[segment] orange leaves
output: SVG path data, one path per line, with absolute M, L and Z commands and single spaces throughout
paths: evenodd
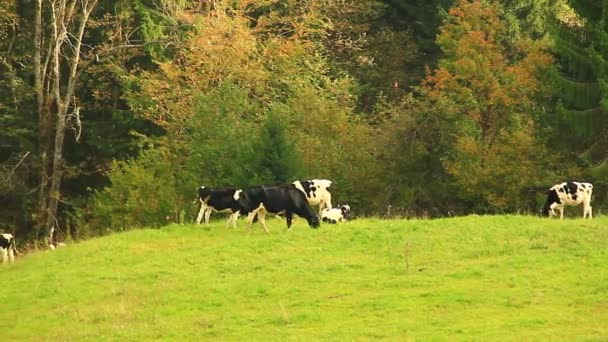
M 450 16 L 441 30 L 438 40 L 447 55 L 440 63 L 440 67 L 428 74 L 421 87 L 423 94 L 436 101 L 443 97 L 460 106 L 463 114 L 476 121 L 484 134 L 494 134 L 484 130 L 508 128 L 504 125 L 509 123 L 508 117 L 524 111 L 526 107 L 531 106 L 533 102 L 532 98 L 538 91 L 537 71 L 551 63 L 551 58 L 544 50 L 531 42 L 519 43 L 512 47 L 518 54 L 506 53 L 506 35 L 496 6 L 478 0 L 472 1 L 461 0 L 450 11 Z M 516 58 L 511 55 L 523 56 Z
M 437 69 L 428 73 L 420 88 L 420 92 L 433 106 L 427 110 L 443 120 L 439 125 L 453 138 L 442 160 L 443 169 L 453 177 L 467 198 L 478 200 L 482 199 L 496 207 L 505 206 L 518 196 L 517 190 L 529 181 L 534 158 L 542 153 L 542 145 L 536 143 L 533 123 L 529 118 L 529 113 L 534 111 L 536 97 L 540 94 L 540 83 L 537 72 L 550 65 L 551 59 L 540 42 L 520 41 L 512 43 L 498 14 L 500 10 L 497 5 L 478 0 L 459 0 L 451 10 L 438 38 L 438 42 L 445 54 Z

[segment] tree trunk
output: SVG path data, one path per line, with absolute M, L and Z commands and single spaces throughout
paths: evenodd
M 71 114 L 68 113 L 72 104 L 78 76 L 82 43 L 86 26 L 91 13 L 97 4 L 97 0 L 49 0 L 50 10 L 50 30 L 45 31 L 50 33 L 48 48 L 43 51 L 42 42 L 42 0 L 36 0 L 35 37 L 35 47 L 36 51 L 34 56 L 35 72 L 35 83 L 40 129 L 41 171 L 40 180 L 39 213 L 38 225 L 35 231 L 37 239 L 50 245 L 54 228 L 58 228 L 57 211 L 59 202 L 61 198 L 61 188 L 63 172 L 63 148 L 67 127 L 67 122 Z M 80 21 L 76 27 L 76 32 L 68 32 L 76 20 Z M 67 41 L 70 48 L 63 48 Z M 42 63 L 43 55 L 46 62 Z
M 49 112 L 45 107 L 46 98 L 43 79 L 44 75 L 42 57 L 42 11 L 43 9 L 42 0 L 36 0 L 35 9 L 35 13 L 34 58 L 34 87 L 36 99 L 39 131 L 38 132 L 38 137 L 40 161 L 40 172 L 39 176 L 40 182 L 38 190 L 38 211 L 35 221 L 34 237 L 38 238 L 41 228 L 45 225 L 48 203 L 48 170 L 49 166 L 48 162 L 48 158 L 50 151 L 50 121 Z

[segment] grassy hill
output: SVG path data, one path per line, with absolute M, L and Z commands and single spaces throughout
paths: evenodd
M 394 220 L 362 219 L 338 226 L 324 225 L 318 230 L 309 229 L 302 219 L 296 221 L 293 231 L 286 232 L 284 221 L 270 220 L 271 233 L 267 234 L 258 226 L 251 232 L 246 231 L 242 219 L 237 230 L 225 229 L 223 220 L 207 226 L 175 225 L 156 230 L 134 230 L 27 256 L 10 265 L 0 266 L 0 329 L 4 340 L 183 340 L 220 339 L 224 340 L 349 339 L 528 340 L 532 339 L 581 340 L 608 340 L 608 217 L 560 221 L 518 216 L 470 216 L 460 218 L 432 220 Z

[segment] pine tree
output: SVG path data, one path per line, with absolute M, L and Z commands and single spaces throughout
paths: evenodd
M 276 115 L 270 114 L 261 128 L 260 143 L 258 150 L 259 161 L 258 168 L 262 173 L 259 178 L 268 184 L 287 184 L 300 177 L 302 168 L 302 161 L 294 143 L 289 138 L 287 127 Z
M 568 146 L 562 146 L 569 149 L 572 141 L 576 141 L 575 150 L 581 159 L 588 167 L 588 172 L 596 179 L 608 175 L 608 53 L 608 26 L 606 21 L 608 14 L 608 2 L 603 0 L 573 0 L 570 7 L 558 14 L 555 38 L 559 59 L 559 69 L 554 71 L 552 79 L 556 95 L 559 99 L 557 108 L 558 136 L 556 140 L 564 141 L 563 136 L 568 136 Z

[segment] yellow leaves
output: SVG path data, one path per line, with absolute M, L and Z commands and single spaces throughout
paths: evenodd
M 459 186 L 467 196 L 480 196 L 494 207 L 503 209 L 507 203 L 513 204 L 513 199 L 518 197 L 517 190 L 526 186 L 534 176 L 536 171 L 535 158 L 543 153 L 542 146 L 538 146 L 533 137 L 533 125 L 526 120 L 522 120 L 519 131 L 500 130 L 491 136 L 480 139 L 464 136 L 458 138 L 454 146 L 453 153 L 442 161 L 447 172 L 452 175 Z
M 15 6 L 16 6 L 15 1 L 2 0 L 0 3 L 0 41 L 9 41 L 9 34 L 15 30 L 17 25 L 18 19 Z
M 542 90 L 537 73 L 551 63 L 551 58 L 546 52 L 542 43 L 538 43 L 523 39 L 510 48 L 516 51 L 507 55 L 504 43 L 507 39 L 496 6 L 476 0 L 474 1 L 459 1 L 450 12 L 450 16 L 441 30 L 438 40 L 447 55 L 439 62 L 440 67 L 432 73 L 428 73 L 421 87 L 421 92 L 428 98 L 438 103 L 451 103 L 454 110 L 462 113 L 477 124 L 483 135 L 491 135 L 493 130 L 507 128 L 511 122 L 510 118 L 516 113 L 528 110 L 534 105 L 534 96 Z
M 159 72 L 143 72 L 137 80 L 141 88 L 141 102 L 145 104 L 139 110 L 141 115 L 153 121 L 170 132 L 180 132 L 194 115 L 198 96 L 214 89 L 224 82 L 229 80 L 246 88 L 255 89 L 266 82 L 267 77 L 264 67 L 260 62 L 257 41 L 247 26 L 246 20 L 238 15 L 230 16 L 214 16 L 196 17 L 190 13 L 179 18 L 192 22 L 196 28 L 176 51 L 175 57 L 171 61 L 157 63 Z

